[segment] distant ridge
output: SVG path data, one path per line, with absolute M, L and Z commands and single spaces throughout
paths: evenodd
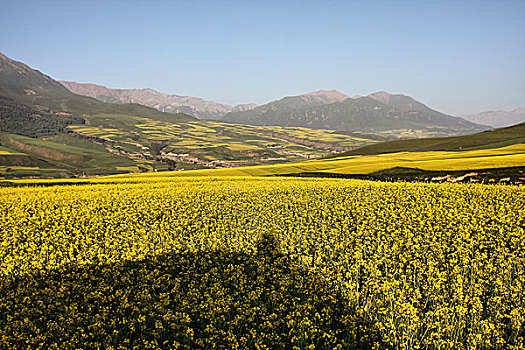
M 496 127 L 501 127 L 514 125 L 525 121 L 525 108 L 518 108 L 511 111 L 502 111 L 504 110 L 482 112 L 477 114 L 470 114 L 462 115 L 461 117 L 472 122 Z
M 228 113 L 223 119 L 225 121 L 267 126 L 287 126 L 308 127 L 316 129 L 355 130 L 370 132 L 382 132 L 390 130 L 407 129 L 425 130 L 435 132 L 441 136 L 464 134 L 485 130 L 487 127 L 467 121 L 461 118 L 450 116 L 434 110 L 408 96 L 397 94 L 392 94 L 382 91 L 366 96 L 350 97 L 334 90 L 322 91 L 296 96 L 291 96 L 259 106 L 248 111 Z
M 487 127 L 461 118 L 448 115 L 436 111 L 408 96 L 381 91 L 365 96 L 349 96 L 336 90 L 319 90 L 295 96 L 290 96 L 262 105 L 250 104 L 230 106 L 196 97 L 172 95 L 149 89 L 112 89 L 101 85 L 61 81 L 66 88 L 75 93 L 95 98 L 102 101 L 114 103 L 137 103 L 162 111 L 174 113 L 184 113 L 200 119 L 217 120 L 229 122 L 262 126 L 295 126 L 319 129 L 330 129 L 347 131 L 382 132 L 397 130 L 414 130 L 435 136 L 449 136 L 473 133 L 487 129 Z
M 188 96 L 171 95 L 147 88 L 141 89 L 113 89 L 100 85 L 88 83 L 80 83 L 69 81 L 60 81 L 60 83 L 70 91 L 76 94 L 92 97 L 104 102 L 117 103 L 136 103 L 150 107 L 164 112 L 177 113 L 184 113 L 200 119 L 220 119 L 227 113 L 231 111 L 245 111 L 254 108 L 256 104 L 248 104 L 233 106 L 235 107 L 196 97 Z
M 406 131 L 412 135 L 443 136 L 467 134 L 485 130 L 487 127 L 460 118 L 447 115 L 434 110 L 408 96 L 381 91 L 365 96 L 350 97 L 336 90 L 320 90 L 296 96 L 290 96 L 259 106 L 248 104 L 233 107 L 195 97 L 170 95 L 150 89 L 111 89 L 97 84 L 82 84 L 64 81 L 61 83 L 40 72 L 0 54 L 0 94 L 30 106 L 41 106 L 57 111 L 67 112 L 79 115 L 107 113 L 142 116 L 168 121 L 191 120 L 190 115 L 198 118 L 265 126 L 282 126 L 305 127 L 316 129 L 330 129 L 342 131 L 360 131 L 370 133 L 382 132 L 402 134 Z

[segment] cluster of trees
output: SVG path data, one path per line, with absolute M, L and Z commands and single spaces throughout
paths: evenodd
M 63 115 L 57 115 L 50 111 L 40 110 L 20 103 L 12 99 L 0 95 L 0 132 L 4 132 L 17 134 L 35 138 L 69 131 L 66 126 L 73 124 L 84 124 L 85 120 L 79 117 Z

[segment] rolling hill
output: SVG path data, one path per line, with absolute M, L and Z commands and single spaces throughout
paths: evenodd
M 197 170 L 193 171 L 165 173 L 158 176 L 286 176 L 352 178 L 394 181 L 410 181 L 514 183 L 521 184 L 525 183 L 525 123 L 515 126 L 487 131 L 471 135 L 444 138 L 413 140 L 403 140 L 377 143 L 348 152 L 339 153 L 327 158 L 299 162 L 227 169 Z M 137 177 L 149 176 L 145 174 Z
M 430 138 L 426 139 L 395 140 L 366 146 L 339 154 L 331 155 L 330 158 L 336 157 L 358 155 L 372 155 L 385 153 L 400 152 L 444 151 L 489 148 L 496 148 L 521 143 L 525 143 L 525 123 L 508 127 L 489 130 L 479 133 L 455 137 Z

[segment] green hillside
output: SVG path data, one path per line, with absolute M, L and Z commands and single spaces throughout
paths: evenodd
M 520 184 L 525 183 L 525 123 L 511 127 L 497 129 L 476 134 L 449 138 L 380 142 L 351 151 L 337 154 L 329 158 L 282 164 L 238 168 L 166 173 L 160 176 L 300 176 L 358 178 L 381 180 L 451 181 L 490 182 L 504 182 Z
M 49 177 L 49 168 L 62 169 L 58 172 L 63 177 L 94 174 L 110 174 L 175 169 L 189 169 L 212 168 L 281 163 L 322 157 L 335 152 L 355 148 L 378 141 L 376 136 L 362 133 L 347 135 L 331 130 L 314 130 L 306 128 L 263 127 L 207 121 L 197 121 L 173 123 L 126 115 L 106 114 L 97 114 L 85 118 L 85 124 L 68 125 L 68 133 L 41 137 L 37 139 L 9 133 L 0 134 L 0 145 L 13 150 L 3 156 L 4 160 L 0 165 L 0 176 L 11 178 L 29 176 L 42 176 Z M 89 158 L 83 158 L 64 156 L 63 153 L 83 153 L 80 151 L 89 152 Z M 21 153 L 25 161 L 20 161 Z M 26 167 L 33 167 L 30 172 Z
M 32 137 L 37 137 L 53 135 L 60 133 L 68 132 L 68 126 L 74 124 L 84 124 L 85 120 L 80 117 L 76 117 L 69 115 L 65 115 L 48 110 L 38 109 L 18 102 L 12 99 L 0 96 L 0 132 L 12 133 Z
M 3 158 L 0 162 L 0 176 L 9 177 L 39 176 L 50 177 L 66 177 L 74 174 L 95 175 L 134 171 L 152 171 L 156 162 L 129 158 L 110 153 L 103 145 L 97 144 L 70 134 L 61 134 L 43 139 L 38 139 L 12 134 L 0 134 L 0 142 L 3 146 L 4 152 L 0 154 Z
M 0 54 L 0 96 L 10 98 L 25 105 L 42 107 L 58 112 L 67 112 L 79 116 L 86 116 L 101 113 L 106 113 L 148 117 L 152 119 L 164 121 L 184 121 L 195 120 L 195 118 L 182 114 L 163 113 L 155 109 L 136 104 L 115 104 L 102 102 L 92 98 L 73 94 L 62 85 L 50 77 L 21 63 Z
M 520 143 L 525 143 L 525 123 L 521 123 L 510 127 L 494 129 L 475 134 L 456 137 L 450 137 L 403 140 L 397 140 L 374 144 L 339 154 L 330 156 L 331 158 L 358 155 L 369 155 L 396 152 L 435 151 L 458 150 L 463 150 L 481 148 L 493 148 Z
M 197 121 L 173 123 L 154 120 L 148 118 L 114 114 L 97 114 L 85 118 L 86 124 L 71 125 L 66 129 L 70 133 L 47 136 L 37 139 L 6 133 L 0 133 L 0 145 L 12 149 L 14 153 L 22 153 L 48 163 L 47 168 L 54 166 L 68 171 L 62 171 L 64 176 L 72 176 L 84 174 L 110 174 L 174 169 L 181 170 L 281 163 L 322 157 L 332 153 L 363 146 L 378 141 L 376 136 L 364 133 L 345 135 L 332 130 L 315 130 L 304 128 L 265 127 L 206 121 Z M 90 155 L 90 161 L 83 163 L 79 160 L 76 164 L 64 164 L 61 155 L 58 160 L 47 149 L 52 147 L 59 140 L 61 151 L 67 152 L 69 145 L 76 149 L 97 150 Z M 6 154 L 0 167 L 6 177 L 27 176 L 27 169 L 21 167 L 22 173 L 18 172 L 16 166 L 37 165 L 32 161 L 21 162 L 11 154 Z M 39 176 L 37 170 L 31 172 L 29 176 Z M 99 163 L 115 166 L 101 167 Z M 5 173 L 8 166 L 11 170 L 10 174 Z
M 365 133 L 346 134 L 331 130 L 313 130 L 306 128 L 259 127 L 228 123 L 201 121 L 184 114 L 165 113 L 137 104 L 115 104 L 102 102 L 92 98 L 73 94 L 61 84 L 50 77 L 21 63 L 0 54 L 0 147 L 6 148 L 0 163 L 0 177 L 10 178 L 25 177 L 69 177 L 73 176 L 154 171 L 173 169 L 196 169 L 279 163 L 316 158 L 377 142 L 385 138 Z

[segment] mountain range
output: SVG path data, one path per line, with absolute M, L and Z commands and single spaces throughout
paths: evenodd
M 136 103 L 112 103 L 100 101 L 92 97 L 75 94 L 54 79 L 22 63 L 0 55 L 0 178 L 37 177 L 62 177 L 139 172 L 158 170 L 208 168 L 263 164 L 314 158 L 391 138 L 390 136 L 361 133 L 344 134 L 331 130 L 301 130 L 282 128 L 267 128 L 221 122 L 201 120 L 182 113 L 168 113 Z M 332 99 L 314 94 L 309 99 Z M 241 110 L 250 107 L 239 106 L 234 110 Z
M 78 116 L 91 115 L 102 113 L 131 115 L 136 116 L 147 116 L 154 119 L 166 121 L 189 120 L 194 120 L 194 118 L 184 114 L 164 113 L 156 109 L 134 103 L 117 104 L 113 103 L 106 103 L 90 97 L 74 94 L 57 81 L 37 70 L 31 68 L 25 64 L 11 59 L 0 53 L 0 95 L 31 107 L 43 108 L 58 112 L 73 114 Z
M 227 112 L 244 111 L 254 108 L 256 104 L 247 104 L 231 106 L 207 100 L 197 97 L 172 95 L 159 92 L 149 88 L 141 89 L 112 89 L 101 85 L 86 83 L 80 83 L 69 81 L 60 81 L 60 83 L 70 91 L 76 94 L 91 97 L 104 102 L 113 103 L 136 103 L 157 109 L 164 112 L 177 113 L 183 113 L 201 119 L 207 119 L 216 120 L 221 119 Z
M 484 126 L 467 121 L 461 118 L 447 115 L 434 110 L 408 96 L 397 94 L 392 94 L 382 91 L 366 96 L 349 97 L 336 91 L 330 91 L 296 96 L 291 96 L 259 106 L 247 111 L 230 112 L 224 116 L 223 121 L 255 125 L 270 126 L 274 125 L 296 127 L 306 127 L 316 129 L 352 130 L 370 132 L 384 132 L 390 130 L 420 130 L 433 133 L 432 136 L 443 136 L 472 133 L 486 129 Z M 321 101 L 320 96 L 325 97 Z
M 290 96 L 259 106 L 253 103 L 231 106 L 197 97 L 172 95 L 149 89 L 113 89 L 100 85 L 56 80 L 20 62 L 15 61 L 0 53 L 0 70 L 2 77 L 0 84 L 0 95 L 31 106 L 42 106 L 56 111 L 80 114 L 87 113 L 121 113 L 133 115 L 149 115 L 162 120 L 185 119 L 189 116 L 200 119 L 215 120 L 255 125 L 300 126 L 304 127 L 352 131 L 381 132 L 393 129 L 408 129 L 425 130 L 427 135 L 438 136 L 455 135 L 476 132 L 484 129 L 484 125 L 495 127 L 507 126 L 525 121 L 525 108 L 519 108 L 513 111 L 493 111 L 463 115 L 459 118 L 454 117 L 438 112 L 407 96 L 380 92 L 364 96 L 351 97 L 335 90 L 321 90 L 297 96 Z M 157 111 L 170 113 L 161 115 Z
M 200 119 L 217 120 L 228 122 L 261 126 L 309 127 L 315 129 L 329 129 L 351 131 L 382 132 L 390 130 L 415 130 L 424 132 L 424 135 L 439 136 L 466 134 L 487 129 L 484 126 L 438 112 L 407 96 L 387 93 L 383 91 L 366 96 L 351 97 L 335 90 L 321 90 L 296 96 L 290 96 L 259 106 L 253 104 L 230 106 L 196 97 L 171 95 L 148 89 L 111 89 L 100 85 L 61 81 L 64 86 L 74 93 L 92 97 L 105 102 L 120 103 L 139 103 L 163 111 L 184 113 Z
M 466 114 L 461 116 L 462 118 L 470 121 L 475 123 L 497 127 L 502 127 L 514 125 L 520 123 L 525 122 L 525 108 L 520 108 L 510 111 L 502 111 L 504 110 L 482 112 L 477 114 Z
M 70 91 L 76 94 L 91 97 L 104 102 L 113 103 L 135 103 L 151 107 L 164 112 L 177 113 L 184 113 L 199 119 L 214 120 L 222 120 L 225 115 L 229 113 L 246 112 L 256 108 L 257 104 L 251 103 L 232 106 L 204 99 L 198 97 L 173 95 L 156 91 L 150 88 L 138 89 L 113 89 L 101 85 L 89 83 L 81 83 L 70 81 L 58 81 Z M 296 103 L 291 99 L 287 99 L 285 103 L 291 103 L 288 108 L 298 108 L 310 106 L 315 106 L 342 101 L 351 97 L 335 90 L 321 90 L 300 95 L 300 99 L 295 99 Z

